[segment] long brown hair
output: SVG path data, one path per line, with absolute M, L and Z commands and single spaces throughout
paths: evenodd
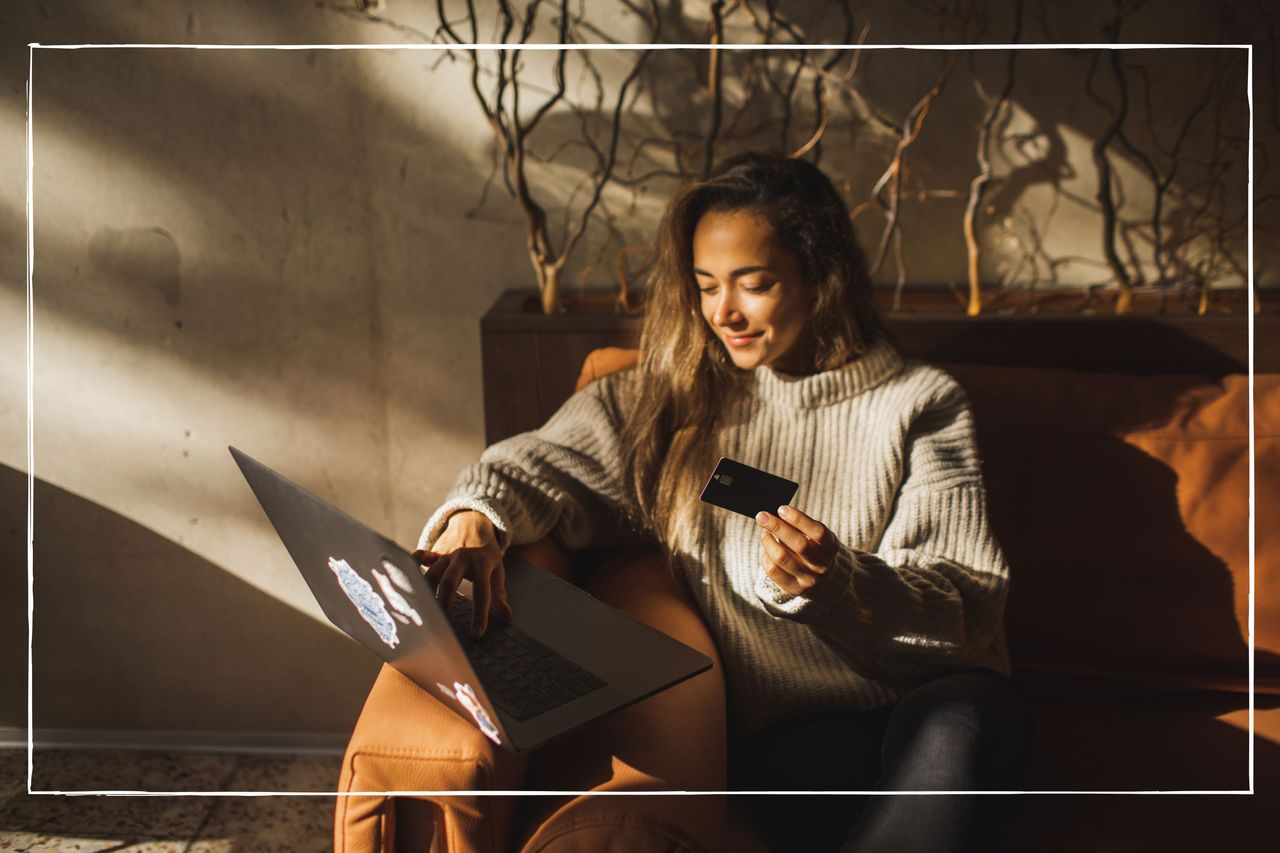
M 631 522 L 657 540 L 667 557 L 690 548 L 696 540 L 697 496 L 714 461 L 715 439 L 723 413 L 739 389 L 744 370 L 737 368 L 703 317 L 693 269 L 693 232 L 702 216 L 711 211 L 746 211 L 763 217 L 770 225 L 776 239 L 800 261 L 804 285 L 815 289 L 805 329 L 812 346 L 812 366 L 818 371 L 833 369 L 863 354 L 874 341 L 889 337 L 874 306 L 866 258 L 857 241 L 845 202 L 827 177 L 812 163 L 771 153 L 747 152 L 724 161 L 708 179 L 687 185 L 669 202 L 656 238 L 657 264 L 648 292 L 641 335 L 636 391 L 622 431 L 623 465 Z

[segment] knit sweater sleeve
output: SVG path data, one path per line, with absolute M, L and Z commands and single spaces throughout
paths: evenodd
M 499 546 L 505 552 L 509 545 L 531 543 L 549 534 L 570 550 L 604 543 L 617 528 L 622 488 L 620 440 L 619 389 L 630 371 L 624 370 L 596 381 L 574 394 L 539 429 L 512 436 L 485 448 L 478 461 L 461 472 L 444 501 L 425 524 L 417 548 L 430 549 L 442 533 L 450 515 L 465 509 L 480 511 L 493 522 Z
M 905 435 L 903 480 L 876 551 L 862 551 L 839 542 L 833 565 L 802 596 L 789 596 L 762 574 L 756 593 L 771 614 L 805 623 L 831 648 L 864 676 L 897 681 L 919 678 L 981 659 L 1001 630 L 1008 579 L 1008 565 L 989 528 L 971 410 L 962 389 L 950 379 L 947 390 L 915 416 Z

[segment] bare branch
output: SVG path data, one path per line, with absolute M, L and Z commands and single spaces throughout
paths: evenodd
M 792 37 L 794 43 L 803 44 L 806 40 L 804 33 L 783 15 L 779 13 L 777 0 L 766 0 L 765 4 L 770 25 L 783 30 Z
M 592 211 L 600 199 L 604 186 L 608 181 L 614 168 L 621 129 L 622 112 L 627 90 L 639 74 L 652 52 L 652 49 L 645 49 L 620 87 L 614 114 L 607 159 L 604 163 L 591 200 L 583 210 L 578 225 L 570 234 L 564 246 L 563 255 L 568 256 L 586 229 L 587 223 Z
M 1092 156 L 1098 175 L 1097 200 L 1101 208 L 1103 220 L 1103 253 L 1121 291 L 1121 295 L 1116 304 L 1117 313 L 1124 313 L 1128 308 L 1131 280 L 1115 249 L 1115 236 L 1117 225 L 1117 216 L 1112 194 L 1112 171 L 1107 149 L 1112 139 L 1117 135 L 1127 113 L 1127 87 L 1124 81 L 1124 76 L 1115 59 L 1116 51 L 1110 51 L 1113 74 L 1119 89 L 1120 104 L 1112 113 L 1108 124 L 1092 145 Z M 1086 91 L 1094 101 L 1110 111 L 1109 106 L 1093 88 L 1098 56 L 1096 52 L 1092 58 L 1086 82 Z
M 567 48 L 559 50 L 553 73 L 553 78 L 555 82 L 555 93 L 541 105 L 532 118 L 520 133 L 522 137 L 527 137 L 534 129 L 548 111 L 564 97 L 566 89 L 564 70 L 567 57 L 569 52 Z M 562 0 L 561 6 L 559 36 L 561 44 L 567 44 L 568 32 L 568 0 Z M 512 76 L 514 89 L 515 72 L 513 59 L 513 69 Z M 532 15 L 529 20 L 528 29 L 532 28 Z M 517 129 L 519 127 L 519 118 L 516 114 Z M 537 4 L 535 0 L 535 4 L 531 4 L 531 10 Z M 522 43 L 526 42 L 522 37 Z
M 722 116 L 721 69 L 721 53 L 718 47 L 723 43 L 723 21 L 722 16 L 724 0 L 711 0 L 710 6 L 711 24 L 709 61 L 707 91 L 711 110 L 711 116 L 704 143 L 701 173 L 703 178 L 709 176 L 713 163 L 716 139 L 720 128 Z
M 957 52 L 951 52 L 934 85 L 911 109 L 898 132 L 900 137 L 890 164 L 873 188 L 872 195 L 886 212 L 886 223 L 875 258 L 870 270 L 873 275 L 882 266 L 894 234 L 899 227 L 899 208 L 901 184 L 908 149 L 918 136 L 922 128 L 931 104 L 941 92 L 957 63 Z M 888 188 L 888 200 L 883 199 L 881 193 Z
M 615 257 L 616 273 L 620 296 L 619 302 L 624 311 L 635 310 L 629 298 L 631 288 L 626 265 L 626 256 L 630 254 L 640 254 L 646 259 L 636 277 L 642 276 L 652 265 L 655 259 L 655 254 L 651 245 L 639 247 L 624 247 L 617 252 Z
M 790 156 L 800 157 L 814 149 L 814 163 L 819 162 L 821 155 L 820 142 L 827 128 L 828 122 L 828 95 L 824 80 L 824 74 L 820 73 L 814 76 L 813 85 L 813 95 L 815 106 L 815 127 L 809 139 Z M 841 36 L 840 43 L 850 43 L 855 22 L 847 1 L 839 3 L 845 20 L 845 28 Z M 838 50 L 833 52 L 828 61 L 821 66 L 821 71 L 830 74 L 842 58 L 843 52 Z
M 1005 84 L 999 95 L 988 107 L 979 130 L 977 157 L 980 172 L 972 181 L 963 221 L 963 227 L 967 248 L 968 262 L 969 299 L 966 313 L 970 316 L 977 316 L 981 310 L 980 251 L 977 236 L 976 221 L 986 185 L 991 180 L 992 171 L 989 156 L 990 137 L 995 122 L 1007 103 L 1014 87 L 1016 51 L 1010 50 L 1006 59 Z M 1014 29 L 1010 43 L 1018 43 L 1021 29 L 1022 0 L 1015 7 Z
M 1180 166 L 1179 154 L 1193 124 L 1209 103 L 1211 94 L 1217 86 L 1222 72 L 1210 79 L 1198 104 L 1185 116 L 1172 147 L 1167 149 L 1162 146 L 1154 128 L 1153 113 L 1150 100 L 1151 82 L 1146 68 L 1136 62 L 1129 66 L 1136 71 L 1143 82 L 1143 93 L 1146 112 L 1148 136 L 1153 146 L 1171 162 L 1167 172 L 1162 176 L 1159 168 L 1151 157 L 1131 141 L 1122 128 L 1116 136 L 1128 153 L 1144 166 L 1152 183 L 1154 192 L 1151 225 L 1152 258 L 1157 272 L 1157 283 L 1161 288 L 1159 310 L 1162 314 L 1166 308 L 1166 293 L 1170 280 L 1168 252 L 1163 232 L 1164 202 Z
M 524 214 L 527 249 L 541 290 L 544 311 L 556 310 L 559 278 L 596 212 L 614 241 L 621 238 L 603 196 L 603 187 L 612 179 L 621 132 L 621 120 L 628 93 L 650 54 L 643 51 L 621 87 L 613 111 L 612 134 L 606 151 L 596 144 L 590 112 L 567 98 L 566 66 L 577 26 L 598 33 L 585 19 L 585 3 L 576 19 L 570 10 L 571 0 L 558 0 L 557 13 L 558 52 L 552 68 L 553 85 L 549 90 L 522 79 L 522 49 L 495 49 L 492 64 L 483 61 L 476 47 L 464 47 L 470 66 L 470 84 L 473 95 L 493 133 L 495 155 L 477 205 L 465 215 L 473 218 L 485 203 L 500 163 L 505 187 Z M 595 168 L 581 178 L 564 203 L 566 216 L 558 247 L 548 234 L 548 213 L 534 197 L 527 172 L 528 163 L 551 162 L 573 145 L 581 145 L 595 156 Z M 466 16 L 460 22 L 469 26 L 470 40 L 466 40 L 460 27 L 446 15 L 444 0 L 435 0 L 439 24 L 434 37 L 365 12 L 362 19 L 414 34 L 425 40 L 440 40 L 459 46 L 478 43 L 480 25 L 475 0 L 465 0 Z M 528 142 L 545 117 L 561 103 L 567 103 L 581 125 L 581 139 L 562 142 L 546 159 L 536 156 Z M 521 15 L 516 13 L 512 0 L 496 0 L 495 41 L 509 44 L 513 31 L 518 31 L 518 45 L 530 45 L 544 0 L 529 0 Z M 582 72 L 595 83 L 595 113 L 604 112 L 604 82 L 591 57 L 582 57 Z M 619 0 L 637 14 L 647 14 L 652 23 L 651 43 L 659 40 L 661 20 L 656 0 L 647 0 L 645 12 L 635 0 Z M 521 107 L 522 94 L 536 93 L 541 100 L 531 116 L 525 119 Z M 591 193 L 575 222 L 570 212 L 579 193 L 585 190 Z M 481 81 L 482 74 L 492 85 L 488 92 Z M 594 264 L 588 264 L 583 274 L 588 274 Z M 451 50 L 441 54 L 453 58 Z

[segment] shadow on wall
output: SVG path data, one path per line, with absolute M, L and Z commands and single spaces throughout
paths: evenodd
M 37 207 L 37 253 L 45 273 L 36 279 L 37 317 L 46 310 L 91 327 L 113 331 L 133 347 L 178 355 L 193 366 L 225 376 L 291 359 L 346 397 L 366 389 L 383 356 L 378 307 L 369 292 L 379 287 L 369 225 L 362 213 L 369 204 L 370 174 L 351 173 L 349 148 L 356 133 L 292 99 L 280 97 L 264 82 L 248 93 L 224 84 L 248 66 L 259 70 L 262 80 L 286 78 L 313 70 L 312 91 L 328 92 L 341 112 L 355 116 L 372 93 L 331 81 L 352 64 L 343 56 L 318 71 L 302 56 L 265 51 L 237 60 L 224 56 L 177 59 L 87 50 L 56 66 L 46 56 L 41 93 L 47 121 L 36 133 L 36 149 L 55 149 L 60 139 L 78 138 L 86 156 L 127 156 L 131 169 L 144 169 L 159 186 L 181 186 L 190 207 L 203 212 L 204 231 L 191 234 L 173 221 L 192 215 L 171 200 L 154 226 L 126 228 L 93 225 L 87 241 L 55 221 L 43 222 Z M 379 137 L 407 140 L 421 156 L 445 160 L 450 175 L 466 170 L 456 154 L 434 140 L 424 140 L 406 117 L 383 113 Z M 137 189 L 112 187 L 110 177 L 101 197 L 37 181 L 36 198 L 51 212 L 57 192 L 101 215 L 109 193 L 130 197 Z M 424 222 L 428 193 L 418 187 L 395 198 L 400 218 Z M 296 376 L 269 371 L 263 398 L 276 396 L 296 382 Z M 164 133 L 155 133 L 158 106 L 187 100 L 201 109 L 160 118 Z M 138 91 L 124 83 L 133 74 L 164 80 Z M 342 358 L 330 357 L 335 339 L 346 342 Z M 88 141 L 106 136 L 114 142 L 98 151 Z M 331 178 L 342 167 L 348 174 L 341 182 Z
M 388 95 L 385 79 L 404 64 L 404 55 L 324 51 L 85 51 L 37 53 L 35 142 L 48 172 L 36 175 L 36 303 L 39 408 L 53 435 L 76 442 L 80 449 L 50 480 L 129 515 L 152 501 L 126 498 L 144 480 L 171 480 L 178 466 L 209 493 L 200 515 L 223 509 L 211 506 L 227 444 L 300 447 L 323 443 L 353 452 L 324 455 L 316 473 L 359 495 L 354 504 L 406 538 L 431 508 L 404 509 L 421 498 L 423 479 L 442 493 L 449 483 L 422 463 L 421 445 L 477 442 L 481 430 L 475 324 L 491 298 L 482 286 L 456 286 L 460 279 L 499 289 L 511 282 L 504 269 L 528 269 L 518 224 L 468 223 L 462 217 L 485 178 L 454 138 Z M 77 382 L 99 395 L 113 419 L 141 409 L 166 413 L 134 429 L 105 430 L 64 416 Z M 84 452 L 119 445 L 134 470 L 105 476 Z M 141 518 L 173 540 L 181 528 L 153 513 Z M 3 282 L 17 317 L 20 293 Z M 227 551 L 198 550 L 227 566 Z
M 35 498 L 34 722 L 37 728 L 126 729 L 272 733 L 347 733 L 352 728 L 381 662 L 349 639 L 143 527 L 89 501 L 37 480 Z M 1 619 L 5 672 L 23 673 L 26 653 L 25 580 L 21 559 L 27 480 L 24 472 L 0 465 L 0 509 L 9 523 L 5 543 L 7 562 Z M 0 725 L 25 726 L 25 679 L 5 678 L 5 693 L 0 699 Z
M 167 52 L 81 51 L 36 57 L 44 124 L 36 124 L 36 145 L 51 163 L 68 144 L 88 163 L 115 164 L 116 172 L 93 172 L 75 189 L 59 184 L 56 176 L 37 185 L 37 314 L 111 334 L 132 352 L 154 352 L 214 377 L 244 377 L 245 395 L 264 401 L 290 400 L 293 411 L 322 421 L 332 415 L 325 401 L 365 398 L 384 384 L 401 388 L 424 381 L 421 362 L 431 354 L 417 326 L 453 312 L 479 316 L 490 300 L 483 288 L 445 285 L 467 271 L 496 289 L 511 284 L 505 269 L 528 270 L 518 223 L 477 225 L 462 218 L 486 177 L 452 141 L 389 100 L 373 76 L 388 69 L 391 59 L 329 52 L 206 52 L 175 57 Z M 474 378 L 465 369 L 428 371 L 432 399 L 477 399 Z M 406 428 L 467 435 L 472 425 L 458 416 L 429 417 L 405 405 Z M 146 195 L 154 222 L 111 219 L 114 199 Z M 52 217 L 58 203 L 72 204 L 87 217 L 83 234 Z M 298 394 L 300 372 L 325 393 Z M 509 233 L 508 252 L 492 253 L 496 232 Z M 452 347 L 468 342 L 460 331 L 443 342 Z M 151 182 L 140 187 L 128 182 L 137 173 Z

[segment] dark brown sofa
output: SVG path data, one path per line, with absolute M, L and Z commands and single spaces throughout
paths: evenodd
M 1248 611 L 1249 573 L 1249 383 L 1246 376 L 1189 374 L 1146 376 L 942 363 L 966 389 L 974 407 L 993 526 L 1014 570 L 1006 618 L 1015 676 L 1032 708 L 1033 736 L 1026 790 L 1053 792 L 1241 791 L 1250 788 Z M 337 850 L 485 850 L 764 849 L 742 798 L 638 797 L 484 797 L 427 792 L 522 789 L 531 763 L 497 750 L 393 670 L 385 668 L 369 697 L 346 754 L 340 791 L 416 791 L 410 796 L 340 797 L 334 836 Z M 984 844 L 995 851 L 1209 850 L 1267 842 L 1274 820 L 1262 800 L 1280 790 L 1280 539 L 1269 522 L 1280 503 L 1280 375 L 1260 375 L 1256 383 L 1256 701 L 1253 782 L 1257 795 L 1041 794 L 1007 799 Z M 686 788 L 715 790 L 723 775 L 723 685 L 715 670 L 620 714 L 599 735 L 618 739 L 611 766 L 575 767 L 572 752 L 551 752 L 558 774 L 587 789 L 664 790 L 664 773 Z M 583 581 L 598 595 L 714 655 L 696 612 L 674 587 L 653 576 L 622 584 L 599 572 Z M 645 713 L 687 713 L 693 731 L 687 743 L 644 743 Z M 572 557 L 547 540 L 524 548 L 526 556 L 551 570 L 573 574 Z M 635 358 L 631 350 L 593 352 L 584 368 L 580 385 Z

